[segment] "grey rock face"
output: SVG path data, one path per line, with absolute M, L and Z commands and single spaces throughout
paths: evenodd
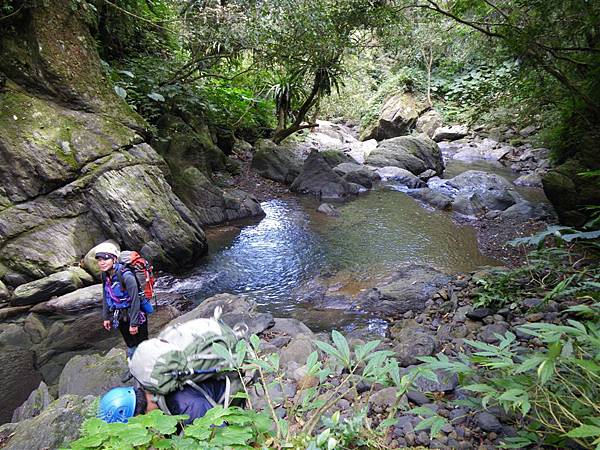
M 93 283 L 92 277 L 80 268 L 75 267 L 68 270 L 56 273 L 44 278 L 28 283 L 20 285 L 15 289 L 13 298 L 11 302 L 14 306 L 19 306 L 38 303 L 49 299 L 54 296 L 64 294 L 75 290 L 82 287 L 85 284 Z
M 294 362 L 300 365 L 304 365 L 309 355 L 313 352 L 312 337 L 308 335 L 298 335 L 291 340 L 280 352 L 280 364 L 284 365 L 291 362 Z
M 429 356 L 433 354 L 436 346 L 435 339 L 430 335 L 422 331 L 409 328 L 405 328 L 398 333 L 395 337 L 397 343 L 393 349 L 399 363 L 403 367 L 421 363 L 417 358 L 423 356 Z
M 42 381 L 37 389 L 33 391 L 25 402 L 14 411 L 12 418 L 12 422 L 20 422 L 34 417 L 38 415 L 54 400 L 50 394 L 49 394 L 47 385 Z
M 264 214 L 259 202 L 252 196 L 238 189 L 233 189 L 226 191 L 213 184 L 201 171 L 194 167 L 190 167 L 182 173 L 182 179 L 178 186 L 178 193 L 180 197 L 201 225 L 212 225 L 226 221 L 236 220 L 249 217 L 259 216 Z
M 438 128 L 442 126 L 443 122 L 441 115 L 435 110 L 430 110 L 423 114 L 417 119 L 416 126 L 416 131 L 424 133 L 428 135 L 431 139 Z
M 32 308 L 32 312 L 66 314 L 73 314 L 85 310 L 95 308 L 100 308 L 102 304 L 102 284 L 97 284 L 83 288 L 36 305 Z
M 15 424 L 7 424 L 0 428 L 0 436 L 5 428 L 11 428 L 12 436 L 5 444 L 3 448 L 13 450 L 38 449 L 53 449 L 61 447 L 65 443 L 71 441 L 79 437 L 80 428 L 85 418 L 90 417 L 95 413 L 90 408 L 95 398 L 91 396 L 82 397 L 70 395 L 58 399 L 50 404 L 45 410 L 35 417 Z
M 121 350 L 113 349 L 104 357 L 97 354 L 76 356 L 71 359 L 65 366 L 60 376 L 58 386 L 58 394 L 61 396 L 72 394 L 81 396 L 92 395 L 97 396 L 103 394 L 112 388 L 123 385 L 121 382 L 121 375 L 127 367 L 125 351 Z
M 444 168 L 441 152 L 436 143 L 431 140 L 424 138 L 409 136 L 403 136 L 386 140 L 379 143 L 377 147 L 366 158 L 364 163 L 378 167 L 393 166 L 403 168 L 417 175 L 429 169 L 434 170 L 436 174 L 441 175 Z
M 488 412 L 481 412 L 476 416 L 477 423 L 482 430 L 488 432 L 498 432 L 502 429 L 502 425 L 496 416 Z
M 3 346 L 2 350 L 2 358 L 3 362 L 0 366 L 0 376 L 2 380 L 2 389 L 0 392 L 0 400 L 2 403 L 2 414 L 0 414 L 0 421 L 5 422 L 11 420 L 12 411 L 23 403 L 27 399 L 30 392 L 37 388 L 40 383 L 41 379 L 34 366 L 34 353 L 30 350 L 26 348 L 9 347 Z M 30 447 L 21 447 L 24 448 L 32 448 Z
M 260 175 L 266 178 L 283 183 L 289 184 L 293 182 L 300 172 L 302 167 L 302 160 L 290 148 L 279 146 L 268 140 L 261 140 L 256 143 L 256 152 L 252 160 L 252 168 Z
M 363 130 L 360 136 L 361 140 L 375 139 L 380 140 L 387 139 L 407 134 L 414 126 L 421 111 L 425 110 L 425 106 L 415 99 L 415 97 L 408 93 L 391 96 L 383 105 L 378 119 L 375 123 Z
M 302 334 L 303 335 L 314 336 L 313 332 L 303 323 L 296 319 L 290 318 L 276 318 L 274 326 L 270 330 L 275 333 L 280 333 L 288 336 L 295 337 Z
M 224 293 L 225 294 L 218 294 L 205 300 L 199 305 L 191 311 L 178 317 L 170 322 L 168 325 L 173 325 L 178 323 L 182 323 L 199 318 L 205 318 L 212 317 L 215 309 L 217 306 L 221 307 L 223 312 L 222 319 L 226 319 L 227 315 L 254 315 L 256 312 L 256 303 L 252 300 L 244 296 Z
M 313 150 L 305 162 L 301 172 L 296 178 L 290 187 L 292 191 L 305 194 L 311 194 L 323 199 L 340 199 L 350 195 L 357 194 L 359 189 L 357 185 L 347 182 L 332 170 L 323 158 L 318 152 Z

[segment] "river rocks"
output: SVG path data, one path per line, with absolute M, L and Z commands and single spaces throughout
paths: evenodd
M 61 295 L 79 288 L 86 284 L 92 283 L 93 279 L 89 274 L 80 268 L 75 267 L 68 270 L 56 273 L 44 278 L 28 283 L 20 285 L 15 289 L 11 304 L 18 306 L 33 304 L 47 300 L 52 297 L 57 295 Z
M 264 214 L 259 202 L 252 196 L 238 189 L 223 190 L 215 185 L 200 171 L 194 167 L 189 167 L 181 173 L 180 185 L 177 190 L 181 199 L 195 216 L 201 225 L 212 225 L 228 221 L 257 216 Z
M 260 140 L 255 145 L 256 151 L 252 160 L 252 167 L 259 175 L 272 180 L 287 184 L 291 184 L 301 171 L 302 167 L 302 161 L 300 157 L 293 152 L 289 147 L 279 146 L 268 140 Z
M 420 363 L 417 357 L 425 356 L 429 356 L 433 354 L 436 347 L 435 339 L 430 335 L 417 328 L 405 327 L 400 330 L 394 337 L 396 344 L 392 349 L 401 367 L 405 367 Z
M 72 394 L 83 396 L 90 395 L 98 396 L 103 394 L 112 388 L 123 385 L 121 381 L 121 377 L 123 373 L 127 368 L 126 356 L 125 351 L 121 350 L 113 349 L 105 356 L 101 356 L 97 354 L 76 356 L 70 359 L 63 369 L 58 382 L 58 395 L 61 396 Z
M 317 209 L 317 211 L 328 216 L 333 217 L 339 217 L 340 215 L 339 211 L 332 205 L 328 203 L 322 203 Z
M 450 210 L 452 206 L 452 198 L 442 193 L 429 188 L 421 188 L 419 189 L 412 189 L 407 191 L 408 195 L 409 195 L 434 207 L 434 208 L 442 210 Z
M 168 325 L 173 325 L 178 323 L 182 323 L 199 318 L 205 318 L 212 317 L 216 307 L 222 307 L 222 319 L 230 314 L 235 315 L 247 315 L 256 313 L 256 303 L 252 300 L 242 295 L 236 295 L 224 293 L 218 294 L 203 301 L 195 308 L 171 321 Z
M 0 320 L 2 320 L 22 314 L 30 309 L 32 307 L 29 305 L 25 306 L 9 307 L 1 308 L 0 311 Z
M 425 302 L 440 288 L 448 282 L 448 276 L 431 267 L 420 265 L 410 265 L 400 269 L 384 283 L 379 285 L 369 293 L 363 301 L 365 307 L 387 317 L 406 313 L 408 311 L 423 311 L 425 307 Z
M 8 424 L 0 427 L 0 435 L 4 435 L 3 430 L 9 428 L 11 437 L 3 443 L 3 448 L 11 450 L 38 449 L 52 449 L 59 448 L 66 443 L 79 437 L 80 428 L 83 421 L 94 413 L 91 408 L 95 399 L 93 396 L 81 397 L 69 394 L 54 401 L 38 415 L 32 418 L 22 421 L 17 424 Z
M 14 411 L 11 422 L 18 422 L 32 418 L 40 414 L 54 399 L 50 394 L 48 390 L 48 386 L 42 381 L 37 389 L 36 389 L 31 393 L 26 401 Z
M 368 189 L 372 188 L 374 182 L 380 178 L 376 172 L 362 165 L 354 163 L 341 163 L 333 168 L 334 172 L 340 176 L 346 181 L 350 183 L 354 183 L 362 186 Z
M 432 138 L 436 130 L 443 125 L 443 121 L 442 116 L 436 110 L 431 110 L 426 112 L 419 117 L 416 122 L 416 130 L 421 133 L 425 133 L 429 138 Z
M 542 177 L 545 172 L 537 171 L 528 174 L 522 175 L 513 181 L 514 184 L 520 186 L 538 187 L 542 187 Z
M 379 167 L 392 166 L 399 167 L 408 170 L 417 176 L 428 169 L 434 170 L 439 175 L 443 172 L 444 166 L 440 149 L 436 143 L 426 138 L 415 137 L 411 136 L 402 136 L 395 138 L 386 140 L 379 143 L 376 149 L 371 152 L 365 161 L 367 164 Z
M 313 332 L 302 322 L 296 319 L 290 318 L 277 318 L 273 321 L 275 322 L 273 326 L 269 331 L 276 334 L 281 334 L 286 335 L 292 337 L 296 337 L 300 335 L 314 336 Z
M 522 201 L 511 206 L 500 213 L 503 219 L 518 221 L 523 221 L 534 220 L 539 221 L 543 220 L 554 221 L 554 212 L 551 206 L 543 203 L 535 203 L 527 201 Z
M 290 362 L 294 362 L 300 365 L 304 365 L 306 363 L 308 356 L 314 351 L 312 342 L 313 338 L 309 335 L 301 334 L 294 337 L 280 352 L 280 363 L 283 367 Z
M 503 145 L 493 140 L 487 138 L 480 142 L 471 142 L 468 146 L 459 147 L 459 151 L 452 156 L 452 159 L 466 161 L 484 160 L 499 161 L 507 155 L 514 151 L 514 147 L 506 145 Z
M 32 312 L 45 313 L 68 314 L 74 314 L 92 308 L 100 308 L 102 305 L 102 284 L 98 284 L 89 286 L 36 305 L 32 308 Z
M 516 203 L 523 200 L 521 196 L 515 191 L 512 184 L 500 176 L 480 171 L 469 170 L 449 180 L 445 180 L 433 179 L 429 181 L 429 187 L 437 190 L 453 198 L 453 203 L 452 207 L 455 212 L 466 215 L 477 215 L 485 212 L 489 210 L 504 210 Z
M 467 135 L 469 131 L 467 126 L 461 125 L 453 125 L 455 126 L 441 127 L 437 128 L 434 133 L 432 137 L 433 141 L 439 142 L 445 140 L 451 141 L 463 138 Z
M 422 188 L 428 185 L 418 177 L 409 171 L 398 167 L 390 166 L 385 167 L 379 168 L 375 171 L 378 174 L 382 181 L 392 181 L 404 185 L 409 188 L 413 189 L 418 188 Z
M 420 103 L 411 93 L 401 93 L 393 96 L 387 99 L 381 108 L 377 121 L 364 129 L 360 135 L 360 140 L 376 139 L 381 140 L 388 139 L 407 134 L 414 126 L 420 113 L 426 108 L 424 104 Z
M 340 199 L 358 193 L 360 189 L 358 185 L 346 181 L 333 171 L 322 157 L 317 151 L 313 151 L 308 157 L 305 162 L 301 172 L 296 178 L 290 187 L 291 190 L 303 194 L 311 194 L 324 199 Z
M 370 139 L 365 141 L 359 141 L 349 144 L 347 151 L 348 155 L 353 158 L 356 162 L 360 164 L 364 164 L 365 160 L 370 154 L 378 145 L 376 139 Z
M 340 150 L 334 149 L 329 149 L 325 150 L 319 151 L 320 154 L 330 167 L 334 168 L 339 165 L 345 163 L 356 164 L 356 161 L 352 157 Z
M 502 429 L 502 425 L 496 416 L 487 412 L 480 412 L 476 417 L 477 422 L 479 426 L 483 431 L 490 432 L 500 432 Z

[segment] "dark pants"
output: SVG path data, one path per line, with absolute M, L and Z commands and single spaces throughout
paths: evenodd
M 138 326 L 138 333 L 134 335 L 130 334 L 129 329 L 130 325 L 130 321 L 119 321 L 119 330 L 123 337 L 128 348 L 127 355 L 130 359 L 136 347 L 143 341 L 148 339 L 148 323 L 147 319 L 144 323 Z

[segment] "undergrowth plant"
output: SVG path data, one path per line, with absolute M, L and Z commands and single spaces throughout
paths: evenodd
M 397 422 L 397 412 L 407 404 L 400 401 L 414 381 L 419 377 L 436 381 L 435 373 L 424 366 L 403 374 L 391 351 L 377 349 L 381 342 L 377 340 L 351 347 L 345 337 L 337 331 L 332 331 L 332 343 L 316 341 L 315 345 L 321 352 L 313 351 L 306 361 L 304 381 L 310 384 L 300 386 L 295 396 L 289 398 L 283 395 L 285 374 L 277 353 L 262 353 L 258 336 L 239 341 L 234 352 L 219 344 L 214 344 L 213 349 L 218 355 L 231 361 L 242 376 L 253 372 L 257 381 L 253 384 L 244 383 L 242 391 L 235 396 L 246 400 L 247 407 L 213 408 L 203 417 L 186 426 L 181 425 L 186 416 L 166 416 L 158 410 L 130 419 L 127 424 L 108 424 L 94 417 L 84 421 L 80 438 L 70 443 L 68 448 L 81 450 L 106 448 L 123 449 L 175 449 L 220 448 L 249 449 L 255 448 L 298 449 L 388 449 L 387 440 L 391 427 Z M 389 408 L 387 417 L 375 420 L 369 414 L 369 399 L 376 386 L 392 386 L 396 388 L 396 400 Z M 424 418 L 414 430 L 429 430 L 432 436 L 436 436 L 447 421 L 426 408 L 416 408 L 407 412 Z M 337 402 L 349 396 L 355 399 L 350 409 L 341 410 Z M 260 408 L 252 402 L 251 389 L 255 389 L 266 405 Z M 365 392 L 358 388 L 360 384 L 371 387 Z

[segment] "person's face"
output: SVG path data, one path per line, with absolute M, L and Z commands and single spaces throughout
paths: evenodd
M 112 258 L 105 258 L 98 256 L 97 255 L 96 259 L 98 263 L 99 267 L 102 272 L 106 272 L 112 269 L 114 265 L 114 259 Z

